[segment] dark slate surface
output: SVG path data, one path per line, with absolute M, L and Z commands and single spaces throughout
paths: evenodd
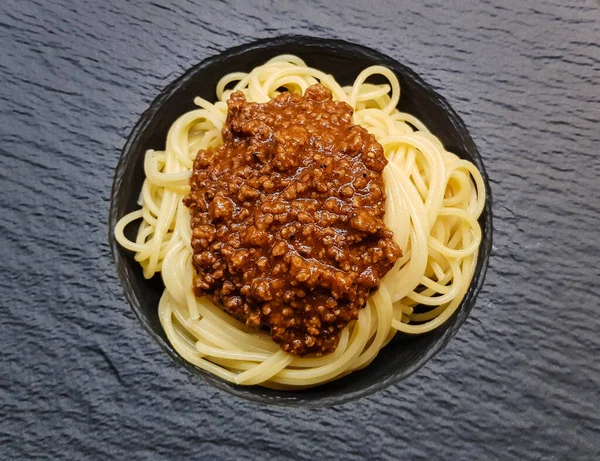
M 600 5 L 596 0 L 500 1 L 319 1 L 303 6 L 293 1 L 185 1 L 3 0 L 0 4 L 0 244 L 2 249 L 0 329 L 0 459 L 253 459 L 363 459 L 600 459 L 600 323 L 598 290 L 600 282 Z M 175 366 L 141 329 L 126 304 L 111 261 L 107 241 L 108 196 L 113 174 L 124 139 L 143 110 L 167 83 L 197 61 L 235 44 L 286 32 L 347 39 L 371 46 L 404 62 L 435 86 L 464 118 L 487 163 L 495 199 L 495 243 L 486 285 L 470 318 L 448 348 L 408 381 L 361 400 L 331 409 L 309 410 L 258 406 L 215 390 Z

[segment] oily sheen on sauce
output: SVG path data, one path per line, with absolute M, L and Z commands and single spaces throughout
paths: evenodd
M 335 349 L 342 329 L 354 319 L 382 278 L 392 267 L 401 252 L 383 221 L 385 198 L 382 172 L 387 163 L 381 145 L 363 128 L 352 123 L 352 108 L 344 102 L 333 101 L 331 91 L 319 84 L 308 88 L 303 96 L 286 92 L 266 103 L 248 103 L 241 92 L 233 93 L 228 102 L 228 115 L 223 131 L 223 144 L 216 149 L 201 150 L 195 158 L 190 194 L 184 200 L 191 213 L 193 260 L 196 270 L 194 288 L 197 296 L 211 295 L 231 314 L 252 326 L 265 326 L 283 350 L 296 355 L 329 353 Z

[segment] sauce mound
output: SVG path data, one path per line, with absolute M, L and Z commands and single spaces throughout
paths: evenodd
M 381 145 L 364 128 L 352 124 L 352 108 L 345 103 L 333 101 L 330 90 L 319 84 L 308 87 L 303 96 L 284 92 L 265 104 L 248 103 L 241 92 L 234 92 L 228 101 L 228 115 L 223 131 L 223 144 L 217 149 L 199 151 L 195 160 L 190 193 L 184 200 L 191 213 L 193 260 L 196 271 L 194 290 L 197 296 L 211 295 L 228 313 L 252 326 L 269 328 L 273 339 L 283 350 L 297 355 L 330 353 L 337 347 L 341 331 L 365 305 L 368 297 L 400 255 L 400 250 L 392 240 L 392 233 L 383 223 L 385 197 L 382 172 L 387 163 Z

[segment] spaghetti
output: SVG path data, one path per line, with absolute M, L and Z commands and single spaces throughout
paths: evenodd
M 474 271 L 482 232 L 477 221 L 484 207 L 485 191 L 482 177 L 474 165 L 445 150 L 440 141 L 416 118 L 397 109 L 401 87 L 394 73 L 382 66 L 372 66 L 360 73 L 352 86 L 342 87 L 330 76 L 308 66 L 296 56 L 281 55 L 247 73 L 231 73 L 222 78 L 216 88 L 217 100 L 214 104 L 200 98 L 194 100 L 198 108 L 179 117 L 168 131 L 165 151 L 148 150 L 144 163 L 146 177 L 140 196 L 141 209 L 124 216 L 115 228 L 116 239 L 124 248 L 134 251 L 147 279 L 160 271 L 166 288 L 159 303 L 159 319 L 171 344 L 185 360 L 228 381 L 245 385 L 260 385 L 281 389 L 298 389 L 325 383 L 368 365 L 397 332 L 420 334 L 433 330 L 449 319 L 459 306 L 469 287 Z M 388 163 L 383 172 L 386 196 L 384 224 L 395 233 L 393 238 L 404 254 L 382 280 L 354 321 L 342 331 L 337 348 L 328 355 L 299 357 L 283 352 L 267 333 L 247 326 L 226 313 L 206 297 L 198 298 L 194 295 L 190 216 L 182 200 L 189 192 L 194 159 L 198 151 L 216 148 L 222 143 L 221 133 L 227 114 L 226 102 L 233 91 L 241 90 L 248 101 L 264 103 L 276 96 L 283 89 L 300 94 L 317 82 L 331 90 L 334 99 L 346 102 L 354 109 L 353 122 L 367 129 L 383 147 Z M 125 226 L 141 219 L 135 242 L 124 236 Z M 390 83 L 379 85 L 365 83 L 373 75 L 382 75 Z

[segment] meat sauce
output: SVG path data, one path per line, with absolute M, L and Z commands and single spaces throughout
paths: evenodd
M 265 104 L 248 103 L 242 92 L 234 92 L 228 101 L 228 115 L 223 131 L 223 144 L 217 149 L 199 151 L 195 160 L 190 193 L 184 200 L 191 213 L 193 260 L 195 268 L 194 290 L 197 296 L 211 295 L 227 312 L 251 326 L 268 328 L 273 339 L 283 350 L 296 355 L 330 353 L 337 347 L 341 330 L 354 319 L 382 278 L 391 268 L 401 253 L 383 222 L 385 197 L 382 172 L 387 163 L 381 145 L 364 128 L 352 124 L 352 109 L 348 104 L 332 100 L 331 92 L 318 83 L 308 88 L 303 96 L 284 92 Z

